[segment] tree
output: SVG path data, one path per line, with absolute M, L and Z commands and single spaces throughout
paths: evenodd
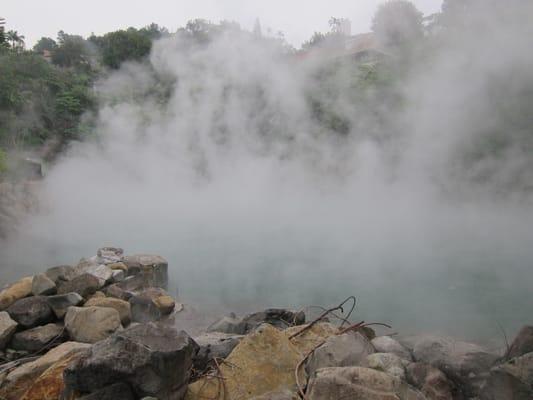
M 9 30 L 6 35 L 7 41 L 11 43 L 11 47 L 14 49 L 21 49 L 24 47 L 25 41 L 24 43 L 25 36 L 21 35 L 19 35 L 17 31 Z
M 4 27 L 5 23 L 5 19 L 1 17 L 0 18 L 0 47 L 2 47 L 6 42 Z
M 58 45 L 52 53 L 52 62 L 56 65 L 63 67 L 79 67 L 83 65 L 87 65 L 89 62 L 89 55 L 90 55 L 88 43 L 83 37 L 76 35 L 69 35 L 62 31 L 58 32 Z
M 380 5 L 372 21 L 372 29 L 381 45 L 390 48 L 398 48 L 412 43 L 424 36 L 423 19 L 423 15 L 410 1 L 404 0 L 390 0 L 385 3 Z
M 118 69 L 123 62 L 128 61 L 138 61 L 143 59 L 150 54 L 152 42 L 151 37 L 155 35 L 155 31 L 147 29 L 143 31 L 131 27 L 126 30 L 120 30 L 108 33 L 101 37 L 91 37 L 90 41 L 96 44 L 100 51 L 103 64 L 114 69 Z
M 56 41 L 48 37 L 42 37 L 35 45 L 33 48 L 34 53 L 42 54 L 45 50 L 50 52 L 54 51 L 57 47 L 57 45 Z

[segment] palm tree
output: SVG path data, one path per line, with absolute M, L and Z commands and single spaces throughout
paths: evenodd
M 11 47 L 14 49 L 21 48 L 23 48 L 25 43 L 24 41 L 25 37 L 24 35 L 19 35 L 17 31 L 9 30 L 6 35 L 7 41 L 11 43 Z

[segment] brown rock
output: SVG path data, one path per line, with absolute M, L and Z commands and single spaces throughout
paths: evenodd
M 86 298 L 93 294 L 101 287 L 100 280 L 96 277 L 87 273 L 85 273 L 80 275 L 69 281 L 64 282 L 60 283 L 57 290 L 58 294 L 64 294 L 73 292 L 77 293 L 83 297 Z
M 0 311 L 7 309 L 7 308 L 18 300 L 31 295 L 32 293 L 32 285 L 33 277 L 25 277 L 0 292 Z
M 65 316 L 65 326 L 71 338 L 79 342 L 88 343 L 95 343 L 108 337 L 118 329 L 121 328 L 120 316 L 118 311 L 114 308 L 102 307 L 70 307 Z
M 131 321 L 131 309 L 130 304 L 126 301 L 114 298 L 107 297 L 103 297 L 94 297 L 88 300 L 84 305 L 84 307 L 96 306 L 97 307 L 107 307 L 115 309 L 119 314 L 122 325 L 128 325 Z

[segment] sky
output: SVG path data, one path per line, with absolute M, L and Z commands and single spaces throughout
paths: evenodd
M 376 8 L 383 0 L 337 0 L 323 1 L 257 0 L 126 0 L 94 0 L 90 1 L 56 0 L 39 1 L 33 0 L 20 0 L 4 3 L 0 8 L 0 16 L 7 18 L 6 30 L 14 29 L 26 37 L 27 45 L 32 46 L 42 35 L 55 38 L 59 30 L 88 37 L 91 33 L 100 34 L 130 26 L 141 27 L 154 22 L 173 30 L 184 25 L 190 19 L 203 18 L 216 22 L 226 19 L 236 21 L 245 29 L 251 29 L 258 17 L 265 34 L 269 28 L 274 32 L 282 31 L 289 42 L 297 47 L 316 31 L 328 31 L 328 19 L 333 16 L 351 19 L 353 33 L 368 31 L 372 16 Z M 425 14 L 430 14 L 439 10 L 442 0 L 413 0 L 414 4 Z

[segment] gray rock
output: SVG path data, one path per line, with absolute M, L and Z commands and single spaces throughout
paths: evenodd
M 77 400 L 135 400 L 133 393 L 129 385 L 123 382 L 119 382 L 103 388 L 92 393 L 81 397 L 77 397 Z
M 120 315 L 115 309 L 106 307 L 70 307 L 65 316 L 65 327 L 72 339 L 78 342 L 89 343 L 95 343 L 106 338 L 116 331 L 121 327 Z
M 533 399 L 533 352 L 515 358 L 511 359 L 505 363 L 492 368 L 488 379 L 481 392 L 481 400 L 529 400 Z
M 210 362 L 213 358 L 225 359 L 237 345 L 241 341 L 244 336 L 241 335 L 229 334 L 218 332 L 210 332 L 194 338 L 194 340 L 200 348 L 194 358 L 194 366 L 196 370 L 201 371 L 205 370 Z
M 164 289 L 158 288 L 148 288 L 133 296 L 128 300 L 131 306 L 132 320 L 136 322 L 147 322 L 160 320 L 171 313 L 175 306 L 175 302 Z
M 407 360 L 412 361 L 413 359 L 410 351 L 397 341 L 389 336 L 379 336 L 370 341 L 378 353 L 391 353 L 395 354 L 401 358 Z
M 8 308 L 7 311 L 11 317 L 13 319 L 25 328 L 31 328 L 36 326 L 45 324 L 52 321 L 54 317 L 52 310 L 48 304 L 46 298 L 41 296 L 35 296 L 33 297 L 24 298 L 17 301 Z
M 499 358 L 497 354 L 490 353 L 480 346 L 476 344 L 454 340 L 450 338 L 428 335 L 421 335 L 410 339 L 413 344 L 413 355 L 416 361 L 427 363 L 439 369 L 468 397 L 477 397 L 481 386 L 488 375 L 490 369 Z
M 69 281 L 63 282 L 59 284 L 58 289 L 58 294 L 64 294 L 68 293 L 75 292 L 85 298 L 95 293 L 100 287 L 100 280 L 96 277 L 92 275 L 87 273 L 83 273 Z
M 127 301 L 133 296 L 133 292 L 127 291 L 122 288 L 117 284 L 112 284 L 103 289 L 105 292 L 106 296 L 116 298 Z
M 524 326 L 513 341 L 506 355 L 506 359 L 508 359 L 522 356 L 522 355 L 533 352 L 533 326 Z
M 104 247 L 97 250 L 97 262 L 101 264 L 110 264 L 120 262 L 125 251 L 121 248 L 115 247 Z
M 11 339 L 16 330 L 18 325 L 10 316 L 7 312 L 3 311 L 0 314 L 0 350 L 4 349 Z
M 45 295 L 51 295 L 55 293 L 57 289 L 54 281 L 49 278 L 44 274 L 34 275 L 32 282 L 32 293 L 34 296 Z
M 51 323 L 46 325 L 37 327 L 17 333 L 12 337 L 11 347 L 16 350 L 22 350 L 31 352 L 41 350 L 48 344 L 53 341 L 58 344 L 64 341 L 66 335 L 65 334 L 64 327 L 58 324 Z
M 218 320 L 212 324 L 207 328 L 207 332 L 218 332 L 232 334 L 244 334 L 244 326 L 241 318 L 237 318 L 235 314 L 231 313 L 229 316 L 225 316 Z
M 125 271 L 118 269 L 114 270 L 112 270 L 112 274 L 111 281 L 113 283 L 121 282 L 126 278 L 126 274 Z
M 58 319 L 62 319 L 65 315 L 67 311 L 68 307 L 77 306 L 83 303 L 83 298 L 80 294 L 73 292 L 64 294 L 51 296 L 47 296 L 47 301 L 49 305 Z
M 140 274 L 145 282 L 145 287 L 161 287 L 166 289 L 168 286 L 168 262 L 163 257 L 156 255 L 151 255 L 141 254 L 139 255 L 126 256 L 122 258 L 122 262 L 128 267 L 129 274 Z
M 363 335 L 357 332 L 348 332 L 344 334 L 332 336 L 328 338 L 324 344 L 314 351 L 308 359 L 306 366 L 307 371 L 310 377 L 320 368 L 333 367 L 360 366 L 366 366 L 366 357 L 375 352 L 373 347 L 368 339 Z
M 72 279 L 76 276 L 76 272 L 73 266 L 67 265 L 62 265 L 47 269 L 45 273 L 46 276 L 57 284 L 62 281 L 68 281 Z
M 147 324 L 136 324 L 92 346 L 89 356 L 70 366 L 64 372 L 66 386 L 68 390 L 90 393 L 117 382 L 124 382 L 129 384 L 133 390 L 136 397 L 151 396 L 168 400 L 181 400 L 185 393 L 192 364 L 192 358 L 198 347 L 191 338 L 183 331 L 178 333 L 174 328 L 149 323 Z
M 305 323 L 305 313 L 300 311 L 296 313 L 292 311 L 284 309 L 266 309 L 266 310 L 248 315 L 244 317 L 242 322 L 243 326 L 243 333 L 249 333 L 264 323 L 267 323 L 278 328 L 283 329 L 296 325 L 301 325 Z
M 422 363 L 411 363 L 406 369 L 407 382 L 420 390 L 425 395 L 428 400 L 453 400 L 462 397 L 457 393 L 457 398 L 454 394 L 458 391 L 454 387 L 453 383 L 449 381 L 444 373 L 438 369 L 428 364 Z
M 310 379 L 307 398 L 310 400 L 335 400 L 344 399 L 379 400 L 425 400 L 425 397 L 418 391 L 410 387 L 399 379 L 391 376 L 383 372 L 361 367 L 338 367 L 334 368 L 326 368 L 318 370 L 315 376 Z
M 404 363 L 408 362 L 404 360 L 392 353 L 375 353 L 368 356 L 366 360 L 368 367 L 376 370 L 384 372 L 392 376 L 394 376 L 400 379 L 405 379 L 405 372 Z
M 107 265 L 95 265 L 85 268 L 84 272 L 88 274 L 92 275 L 99 279 L 100 287 L 103 287 L 107 283 L 112 281 L 113 275 L 113 270 L 106 266 Z

